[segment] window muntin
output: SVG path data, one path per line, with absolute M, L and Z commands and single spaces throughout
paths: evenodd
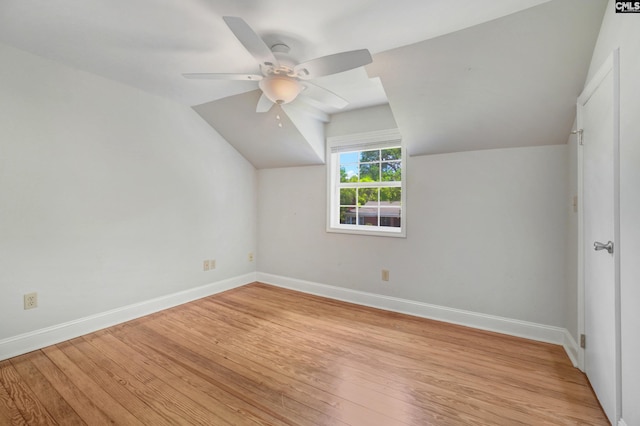
M 399 142 L 394 142 L 332 147 L 329 153 L 330 184 L 328 231 L 360 233 L 376 235 L 404 236 L 404 214 L 403 149 Z

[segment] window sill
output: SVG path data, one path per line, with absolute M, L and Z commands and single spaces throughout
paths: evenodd
M 385 237 L 402 238 L 406 238 L 406 232 L 404 229 L 398 230 L 395 228 L 390 228 L 387 230 L 376 227 L 371 227 L 374 229 L 364 229 L 361 227 L 352 227 L 348 226 L 332 227 L 327 227 L 326 232 L 331 233 L 348 234 L 355 235 L 374 236 Z

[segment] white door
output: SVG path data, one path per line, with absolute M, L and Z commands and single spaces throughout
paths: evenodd
M 578 112 L 579 126 L 582 130 L 582 150 L 583 236 L 584 296 L 584 332 L 586 339 L 584 354 L 584 370 L 605 412 L 612 424 L 616 423 L 620 414 L 618 406 L 619 368 L 619 285 L 616 265 L 618 261 L 618 210 L 619 200 L 617 196 L 618 186 L 617 122 L 618 112 L 616 91 L 618 87 L 617 78 L 617 52 L 587 87 L 578 102 Z

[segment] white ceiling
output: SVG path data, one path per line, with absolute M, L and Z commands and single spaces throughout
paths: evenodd
M 453 33 L 378 54 L 368 69 L 370 75 L 380 77 L 387 93 L 393 113 L 411 155 L 432 154 L 495 148 L 563 144 L 567 142 L 575 116 L 576 100 L 584 85 L 592 54 L 604 11 L 605 1 L 556 0 L 537 7 Z
M 602 0 L 413 0 L 378 1 L 368 0 L 295 0 L 111 0 L 1 0 L 0 5 L 0 42 L 193 106 L 215 128 L 258 168 L 322 163 L 321 125 L 284 117 L 283 128 L 274 125 L 273 114 L 255 114 L 256 84 L 251 82 L 185 80 L 180 74 L 188 72 L 258 72 L 256 64 L 221 19 L 226 15 L 242 17 L 268 44 L 281 40 L 291 47 L 291 55 L 300 61 L 352 49 L 369 48 L 375 61 L 367 68 L 327 77 L 315 81 L 351 101 L 348 110 L 387 102 L 387 95 L 397 123 L 413 154 L 431 153 L 510 146 L 563 143 L 573 120 L 573 104 L 584 79 L 606 1 Z M 315 104 L 329 114 L 337 112 Z

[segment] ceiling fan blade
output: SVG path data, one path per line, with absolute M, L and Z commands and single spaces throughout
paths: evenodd
M 223 73 L 186 73 L 182 74 L 184 78 L 191 79 L 219 80 L 232 80 L 255 81 L 263 80 L 263 76 L 259 75 L 245 74 Z
M 302 85 L 306 88 L 302 93 L 302 95 L 325 105 L 339 109 L 346 107 L 350 103 L 345 99 L 331 91 L 327 89 L 310 82 L 306 81 Z
M 258 102 L 256 109 L 256 112 L 261 113 L 267 112 L 271 109 L 274 104 L 267 96 L 263 93 L 259 99 Z
M 294 71 L 299 78 L 304 80 L 317 78 L 346 71 L 366 65 L 372 62 L 372 58 L 370 52 L 366 49 L 357 50 L 339 53 L 317 58 L 300 64 L 294 67 Z
M 260 65 L 272 65 L 276 67 L 279 65 L 277 60 L 272 52 L 262 39 L 243 19 L 238 17 L 224 16 L 223 18 L 226 24 L 249 53 L 257 60 Z

